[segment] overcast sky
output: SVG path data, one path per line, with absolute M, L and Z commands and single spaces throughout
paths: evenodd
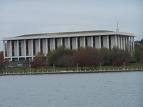
M 0 0 L 0 40 L 5 37 L 12 37 L 24 34 L 35 33 L 51 32 L 70 31 L 92 30 L 98 30 L 102 29 L 107 30 L 115 30 L 116 28 L 116 24 L 118 21 L 119 25 L 119 28 L 121 32 L 130 32 L 134 33 L 137 37 L 136 36 L 136 40 L 143 38 L 143 16 L 142 12 L 143 8 L 143 0 Z M 0 44 L 0 49 L 2 49 L 2 41 Z

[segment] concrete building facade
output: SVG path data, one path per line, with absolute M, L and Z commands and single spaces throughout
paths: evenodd
M 50 33 L 32 34 L 24 35 L 8 38 L 3 39 L 4 47 L 5 48 L 4 51 L 5 59 L 9 59 L 11 61 L 28 60 L 32 60 L 36 54 L 37 55 L 40 52 L 44 53 L 45 55 L 49 52 L 58 48 L 59 47 L 64 46 L 65 48 L 72 49 L 78 49 L 81 47 L 86 48 L 84 47 L 103 48 L 111 49 L 115 47 L 116 47 L 123 50 L 128 50 L 132 53 L 134 50 L 134 36 L 132 33 L 118 32 L 103 30 L 97 30 L 93 31 L 86 31 L 70 32 L 66 32 Z

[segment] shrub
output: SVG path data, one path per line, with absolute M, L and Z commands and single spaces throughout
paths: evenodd
M 32 62 L 31 63 L 31 67 L 36 67 L 34 68 L 39 67 L 43 67 L 47 65 L 46 58 L 43 53 L 38 53 L 34 58 Z

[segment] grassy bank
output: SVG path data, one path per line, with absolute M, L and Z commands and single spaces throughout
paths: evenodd
M 120 72 L 135 71 L 143 71 L 143 64 L 131 64 L 127 66 L 106 66 L 90 67 L 54 67 L 56 66 L 50 67 L 46 67 L 36 68 L 24 67 L 6 68 L 0 69 L 0 75 L 21 75 L 36 74 L 49 74 L 64 73 L 93 73 L 108 72 Z

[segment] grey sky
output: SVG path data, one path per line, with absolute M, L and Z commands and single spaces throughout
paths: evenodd
M 116 22 L 119 22 L 119 25 L 120 31 L 126 32 L 130 32 L 134 33 L 137 37 L 136 36 L 136 40 L 143 38 L 143 29 L 142 31 L 143 25 L 143 16 L 142 11 L 143 1 L 141 0 L 0 0 L 0 40 L 5 37 L 11 37 L 20 35 L 25 34 L 33 33 L 52 32 L 69 31 L 90 30 L 97 30 L 101 29 L 110 30 L 115 30 L 116 28 Z M 2 49 L 2 43 L 0 43 L 0 49 Z

